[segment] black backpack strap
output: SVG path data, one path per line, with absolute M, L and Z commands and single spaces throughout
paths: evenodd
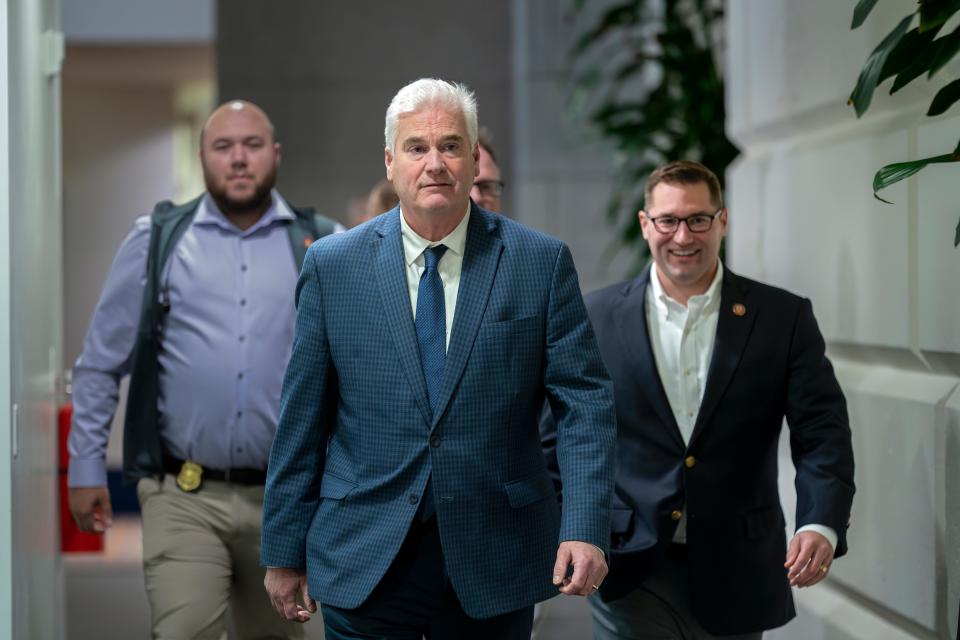
M 161 289 L 161 275 L 173 249 L 189 227 L 194 218 L 202 196 L 180 206 L 175 205 L 170 201 L 162 201 L 156 205 L 151 215 L 151 234 L 147 268 L 147 287 L 154 301 L 166 294 Z
M 337 222 L 317 213 L 310 207 L 299 208 L 290 206 L 297 219 L 288 226 L 291 246 L 296 262 L 298 270 L 302 267 L 306 252 L 310 245 L 316 240 L 330 234 L 334 233 Z
M 136 342 L 132 356 L 131 375 L 126 408 L 124 439 L 124 480 L 130 482 L 162 471 L 162 446 L 159 434 L 159 418 L 157 404 L 159 393 L 159 341 L 164 309 L 160 294 L 162 270 L 173 248 L 189 226 L 200 202 L 199 198 L 178 207 L 168 200 L 158 203 L 152 213 L 146 276 Z

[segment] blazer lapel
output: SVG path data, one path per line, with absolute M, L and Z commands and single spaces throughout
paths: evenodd
M 432 421 L 431 430 L 439 422 L 462 375 L 481 323 L 496 273 L 503 247 L 502 241 L 496 233 L 498 226 L 495 216 L 481 210 L 472 203 L 471 216 L 469 220 L 456 306 L 437 409 Z
M 384 215 L 371 240 L 376 275 L 385 314 L 391 329 L 401 364 L 413 391 L 415 400 L 428 425 L 433 420 L 422 371 L 405 270 L 405 264 L 400 227 L 399 207 Z
M 736 370 L 755 321 L 757 312 L 756 305 L 751 304 L 746 283 L 725 267 L 724 271 L 716 336 L 704 394 L 695 426 L 690 439 L 691 446 L 716 409 Z
M 617 311 L 617 324 L 621 343 L 626 347 L 625 352 L 628 363 L 628 370 L 634 373 L 638 386 L 660 418 L 660 422 L 680 448 L 684 448 L 684 443 L 661 381 L 650 341 L 646 310 L 646 294 L 652 267 L 648 267 L 638 278 L 625 286 Z

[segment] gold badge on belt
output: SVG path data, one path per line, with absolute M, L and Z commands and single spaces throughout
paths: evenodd
M 202 480 L 203 468 L 197 463 L 190 461 L 184 461 L 176 479 L 177 486 L 182 490 L 186 492 L 191 492 L 195 491 L 200 487 Z

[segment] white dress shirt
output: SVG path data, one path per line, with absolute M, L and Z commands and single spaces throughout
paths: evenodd
M 437 265 L 444 292 L 446 339 L 445 346 L 449 346 L 459 286 L 470 212 L 468 203 L 467 212 L 456 228 L 439 241 L 432 242 L 417 234 L 408 224 L 401 209 L 400 215 L 402 240 L 405 262 L 405 270 L 413 315 L 415 320 L 420 279 L 425 268 L 423 251 L 428 248 L 444 244 L 447 248 Z
M 705 293 L 689 297 L 686 307 L 669 297 L 663 289 L 657 267 L 652 265 L 646 296 L 645 307 L 650 340 L 659 376 L 685 445 L 688 445 L 699 413 L 714 347 L 720 307 L 723 266 L 719 260 L 716 274 Z M 797 532 L 810 530 L 821 534 L 836 548 L 837 534 L 831 527 L 815 524 L 800 527 Z M 686 543 L 686 513 L 678 523 L 673 541 L 679 543 Z

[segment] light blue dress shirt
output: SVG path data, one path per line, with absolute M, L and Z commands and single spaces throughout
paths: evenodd
M 272 205 L 259 221 L 243 232 L 225 218 L 208 195 L 203 198 L 193 221 L 173 251 L 160 280 L 171 301 L 161 341 L 159 407 L 161 422 L 161 438 L 166 451 L 174 457 L 194 460 L 209 468 L 265 468 L 278 419 L 281 381 L 290 355 L 295 318 L 294 295 L 298 273 L 285 226 L 296 216 L 275 190 Z M 117 406 L 119 381 L 129 373 L 145 282 L 150 223 L 148 216 L 137 219 L 114 259 L 73 373 L 73 422 L 69 440 L 70 462 L 67 479 L 70 486 L 98 486 L 106 483 L 105 457 L 110 425 Z

